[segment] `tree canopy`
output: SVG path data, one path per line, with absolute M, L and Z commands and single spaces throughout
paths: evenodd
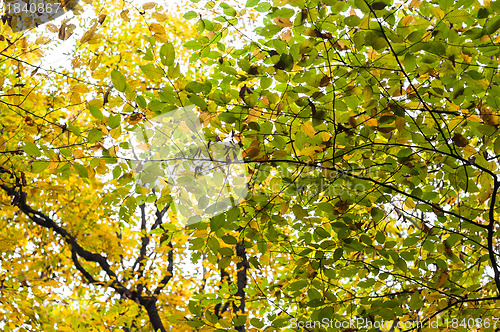
M 348 329 L 394 331 L 435 329 L 495 331 L 500 325 L 500 250 L 498 218 L 500 95 L 500 1 L 282 0 L 215 1 L 195 0 L 173 6 L 155 2 L 61 1 L 62 15 L 23 29 L 13 24 L 27 17 L 2 16 L 0 42 L 0 327 L 5 331 L 325 331 Z M 61 46 L 66 47 L 68 63 L 58 67 L 45 65 Z

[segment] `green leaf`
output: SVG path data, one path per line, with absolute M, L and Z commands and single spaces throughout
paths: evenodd
M 192 11 L 189 11 L 182 16 L 187 20 L 190 20 L 198 16 L 198 15 L 195 11 L 191 10 Z
M 272 8 L 271 4 L 270 4 L 266 2 L 260 2 L 255 9 L 256 11 L 261 12 L 265 12 Z
M 95 143 L 99 141 L 102 138 L 103 134 L 99 129 L 94 128 L 94 129 L 91 130 L 88 135 L 87 138 L 88 143 Z
M 104 120 L 104 117 L 101 111 L 96 106 L 92 105 L 90 105 L 89 108 L 89 110 L 92 116 L 93 116 L 97 119 L 102 120 Z
M 216 237 L 210 237 L 209 239 L 208 237 L 207 243 L 208 247 L 215 253 L 217 253 L 220 247 L 220 245 Z
M 226 8 L 223 9 L 225 10 L 223 10 L 225 14 L 231 17 L 235 17 L 237 13 L 235 9 L 230 7 Z
M 137 104 L 143 109 L 145 109 L 147 107 L 147 103 L 144 97 L 142 96 L 137 96 L 136 99 Z
M 404 61 L 403 60 L 404 66 L 406 71 L 409 72 L 413 71 L 416 67 L 416 58 L 414 54 L 410 52 L 409 52 L 405 54 Z
M 175 56 L 175 49 L 172 43 L 168 42 L 167 42 L 161 46 L 160 51 L 160 58 L 163 65 L 168 66 L 174 64 Z
M 41 152 L 37 146 L 33 143 L 29 142 L 25 142 L 23 147 L 23 151 L 29 155 L 36 157 L 40 157 L 41 156 Z
M 251 320 L 250 318 L 250 324 L 255 327 L 261 329 L 265 324 L 260 320 L 256 318 L 252 318 Z
M 358 16 L 354 15 L 350 15 L 344 19 L 344 23 L 349 26 L 352 27 L 356 27 L 361 21 L 361 20 Z
M 121 116 L 120 114 L 117 114 L 109 116 L 108 121 L 108 123 L 109 127 L 113 129 L 119 126 L 121 121 Z
M 126 84 L 126 80 L 122 73 L 117 70 L 113 70 L 111 73 L 111 77 L 112 83 L 115 88 L 116 89 L 121 92 L 124 92 L 126 88 L 127 82 Z
M 494 146 L 494 151 L 495 155 L 499 156 L 500 154 L 500 137 L 498 137 L 495 139 Z
M 187 41 L 184 45 L 185 48 L 195 50 L 199 49 L 203 46 L 202 45 L 199 41 L 193 40 Z
M 230 235 L 226 235 L 222 237 L 222 239 L 226 244 L 233 245 L 237 243 L 237 239 L 234 237 Z
M 500 29 L 500 16 L 498 16 L 493 18 L 487 23 L 486 30 L 487 34 L 491 34 L 490 35 L 494 33 L 499 29 Z
M 185 88 L 188 92 L 194 93 L 198 93 L 204 90 L 204 85 L 201 83 L 196 81 L 192 81 L 188 83 Z
M 207 109 L 208 105 L 206 103 L 204 99 L 199 96 L 194 94 L 190 94 L 188 97 L 188 99 L 196 105 L 200 107 L 202 109 Z
M 73 164 L 73 166 L 79 175 L 80 176 L 86 178 L 88 178 L 88 170 L 83 165 L 77 164 Z
M 315 41 L 314 39 L 308 39 L 301 43 L 301 44 L 299 48 L 299 53 L 301 54 L 305 54 L 311 52 L 311 51 L 314 47 L 316 42 Z
M 148 65 L 141 66 L 141 69 L 144 74 L 149 78 L 153 80 L 158 80 L 164 77 L 164 71 L 160 68 L 152 64 L 148 64 Z
M 49 166 L 49 162 L 45 161 L 34 161 L 31 165 L 31 172 L 36 173 L 40 173 L 42 172 Z
M 260 0 L 249 0 L 247 1 L 245 6 L 248 8 L 249 7 L 253 7 L 257 5 L 258 3 L 259 5 Z

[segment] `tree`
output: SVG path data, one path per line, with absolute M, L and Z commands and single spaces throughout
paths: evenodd
M 192 26 L 177 18 L 169 25 L 161 8 L 149 3 L 133 12 L 93 2 L 96 14 L 93 27 L 81 39 L 74 56 L 72 73 L 51 72 L 45 83 L 39 81 L 24 68 L 31 59 L 10 50 L 11 44 L 27 50 L 28 39 L 11 42 L 1 54 L 19 69 L 2 68 L 10 85 L 25 84 L 4 90 L 1 117 L 10 138 L 1 140 L 3 205 L 2 304 L 7 329 L 23 323 L 31 329 L 44 330 L 57 324 L 58 329 L 180 330 L 297 330 L 316 331 L 343 328 L 409 330 L 424 327 L 495 331 L 499 312 L 500 284 L 497 210 L 499 137 L 498 128 L 499 3 L 473 0 L 393 3 L 388 1 L 284 0 L 267 1 L 251 0 L 234 6 L 218 1 L 196 1 L 184 14 Z M 200 124 L 184 132 L 200 130 L 208 143 L 242 148 L 242 160 L 219 154 L 216 162 L 246 166 L 248 192 L 243 199 L 216 215 L 183 224 L 172 184 L 143 185 L 142 164 L 135 163 L 130 138 L 171 111 L 191 107 L 197 112 Z M 146 139 L 140 145 L 158 169 L 173 161 Z M 59 91 L 70 91 L 71 107 L 44 84 L 50 83 Z M 60 305 L 66 297 L 62 285 L 74 290 L 74 306 Z M 167 33 L 183 24 L 186 34 L 175 40 Z M 60 122 L 65 104 L 74 115 L 66 122 Z M 186 272 L 201 264 L 199 279 Z M 119 25 L 131 22 L 126 34 Z M 142 41 L 135 36 L 150 32 Z M 164 178 L 148 171 L 159 182 Z

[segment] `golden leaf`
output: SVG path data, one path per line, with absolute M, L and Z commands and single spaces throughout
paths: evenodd
M 285 41 L 287 42 L 291 40 L 292 36 L 291 30 L 289 29 L 285 30 L 284 31 L 284 32 L 280 34 L 280 38 Z
M 91 28 L 91 29 L 84 33 L 84 34 L 80 40 L 80 44 L 84 44 L 90 40 L 94 35 L 97 29 L 97 27 L 95 26 Z
M 492 110 L 485 107 L 481 107 L 480 110 L 480 114 L 481 118 L 485 124 L 496 127 L 499 125 L 499 121 L 498 117 Z
M 280 211 L 282 215 L 286 214 L 289 208 L 289 202 L 283 201 L 285 202 L 282 202 L 280 207 Z
M 46 26 L 47 30 L 51 31 L 49 32 L 57 33 L 59 30 L 56 25 L 52 24 L 53 23 L 48 23 Z
M 98 21 L 100 25 L 101 23 L 101 26 L 104 22 L 107 16 L 106 14 L 101 14 L 100 16 L 99 14 Z
M 401 24 L 404 26 L 408 26 L 414 21 L 414 17 L 410 15 L 409 15 L 407 16 L 406 16 L 402 19 Z
M 259 108 L 255 107 L 254 107 L 250 109 L 249 112 L 247 120 L 247 122 L 251 122 L 256 120 L 260 117 L 262 112 L 261 111 Z
M 142 6 L 144 10 L 149 10 L 153 8 L 157 5 L 155 2 L 148 2 L 144 4 L 142 5 L 144 6 Z
M 37 38 L 35 42 L 37 44 L 46 44 L 50 42 L 51 40 L 50 38 L 44 37 L 43 36 L 38 38 Z
M 169 17 L 168 15 L 161 13 L 154 12 L 153 14 L 152 12 L 152 17 L 156 19 L 158 22 L 162 22 L 166 21 Z
M 402 132 L 404 130 L 406 122 L 406 119 L 403 117 L 401 117 L 397 116 L 395 120 L 395 125 L 399 132 Z
M 302 128 L 305 133 L 310 137 L 313 138 L 315 136 L 316 132 L 312 125 L 311 121 L 309 121 L 307 122 L 302 124 Z
M 159 34 L 165 34 L 165 28 L 161 25 L 157 23 L 151 23 L 149 27 L 149 30 L 152 32 Z
M 128 22 L 130 21 L 130 17 L 129 19 L 128 14 L 129 10 L 125 10 L 121 12 L 120 15 L 120 16 L 124 21 Z

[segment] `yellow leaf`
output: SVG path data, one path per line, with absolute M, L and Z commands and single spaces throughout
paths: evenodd
M 161 25 L 157 23 L 151 23 L 149 27 L 149 30 L 152 32 L 159 34 L 165 34 L 165 28 Z
M 401 24 L 404 26 L 408 26 L 414 21 L 414 17 L 410 15 L 409 15 L 407 16 L 406 16 L 402 19 Z
M 408 199 L 405 200 L 405 206 L 411 209 L 415 208 L 415 204 L 412 200 L 408 198 Z
M 416 8 L 421 4 L 421 0 L 412 0 L 409 6 L 409 8 L 414 9 L 412 8 Z
M 50 42 L 51 40 L 50 38 L 44 37 L 43 36 L 38 38 L 37 38 L 35 42 L 37 44 L 46 44 Z
M 406 144 L 408 141 L 408 137 L 401 136 L 403 137 L 398 137 L 396 138 L 396 142 L 399 144 Z
M 106 164 L 102 159 L 99 164 L 96 168 L 95 170 L 97 173 L 102 175 L 107 173 L 108 172 L 108 168 Z
M 52 24 L 53 23 L 48 23 L 46 26 L 46 27 L 50 32 L 57 33 L 59 30 L 56 25 Z
M 80 44 L 84 44 L 90 40 L 94 35 L 97 29 L 95 25 L 94 27 L 91 28 L 91 29 L 84 33 L 84 34 L 80 40 Z
M 371 118 L 369 119 L 365 122 L 366 127 L 367 126 L 377 126 L 378 124 L 377 120 L 373 118 Z
M 78 159 L 83 158 L 84 156 L 84 154 L 82 150 L 80 149 L 75 150 L 73 152 L 73 156 Z
M 148 10 L 154 8 L 157 4 L 154 2 L 148 2 L 144 4 L 142 5 L 144 6 L 142 6 L 144 10 Z
M 316 132 L 312 125 L 311 121 L 309 121 L 307 122 L 302 124 L 302 128 L 305 133 L 310 137 L 313 138 L 315 136 Z
M 481 119 L 488 125 L 490 125 L 496 127 L 499 125 L 499 119 L 497 115 L 492 111 L 494 110 L 485 107 L 481 107 L 480 110 Z
M 323 151 L 317 146 L 310 146 L 303 149 L 299 152 L 299 155 L 304 156 L 309 156 L 312 158 L 310 159 L 315 159 L 317 153 Z
M 160 43 L 164 43 L 168 41 L 169 40 L 169 36 L 168 38 L 167 34 L 155 33 L 154 36 L 155 40 Z
M 332 135 L 328 133 L 323 131 L 323 132 L 320 133 L 321 138 L 323 142 L 324 142 L 328 141 L 331 137 Z
M 255 107 L 253 107 L 253 108 L 249 110 L 248 119 L 247 117 L 247 122 L 251 122 L 256 120 L 260 117 L 262 112 L 261 111 L 259 108 Z
M 72 91 L 78 93 L 85 93 L 89 92 L 89 90 L 87 86 L 83 84 L 79 84 L 72 87 Z
M 466 146 L 462 148 L 463 153 L 464 151 L 464 155 L 467 159 L 468 158 L 473 155 L 478 153 L 476 149 L 473 147 L 469 145 L 466 145 Z
M 153 14 L 152 12 L 152 17 L 156 19 L 158 22 L 162 22 L 166 21 L 169 17 L 168 15 L 161 13 L 154 12 Z

